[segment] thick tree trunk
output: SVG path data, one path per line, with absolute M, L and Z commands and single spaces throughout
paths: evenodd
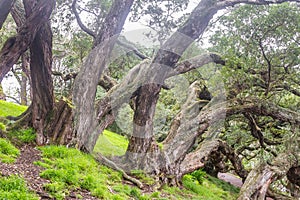
M 94 101 L 96 93 L 97 86 L 103 71 L 108 63 L 110 53 L 117 39 L 118 35 L 121 31 L 134 0 L 128 0 L 122 1 L 116 0 L 113 4 L 100 29 L 100 33 L 98 34 L 94 43 L 94 48 L 87 58 L 85 64 L 81 68 L 80 72 L 77 76 L 75 80 L 73 92 L 73 102 L 75 107 L 74 111 L 75 129 L 78 139 L 78 146 L 82 149 L 91 152 L 98 138 L 98 133 Z
M 156 148 L 156 143 L 154 139 L 153 126 L 152 122 L 156 104 L 158 99 L 160 90 L 169 72 L 176 67 L 176 64 L 182 54 L 189 45 L 204 32 L 209 22 L 217 11 L 239 3 L 263 4 L 274 3 L 280 3 L 284 1 L 268 2 L 270 1 L 218 1 L 202 0 L 194 10 L 185 24 L 174 33 L 163 45 L 154 58 L 150 66 L 156 72 L 154 73 L 147 74 L 146 80 L 137 91 L 136 107 L 140 109 L 135 109 L 134 120 L 134 129 L 126 154 L 128 161 L 135 163 L 140 163 L 147 160 L 142 155 L 138 161 L 137 159 L 136 153 L 152 153 Z M 192 131 L 195 134 L 189 138 L 181 136 L 174 141 L 169 143 L 173 145 L 167 145 L 166 150 L 167 160 L 175 163 L 184 157 L 190 148 L 198 134 L 198 130 Z M 209 126 L 207 122 L 191 128 L 198 129 L 202 132 Z M 203 117 L 198 117 L 202 120 L 208 120 L 206 115 Z M 184 130 L 180 135 L 185 134 Z M 156 154 L 160 154 L 158 149 Z M 187 140 L 190 142 L 182 142 Z M 133 155 L 132 159 L 129 157 Z
M 54 105 L 53 84 L 51 75 L 52 59 L 52 33 L 50 23 L 50 21 L 46 21 L 37 32 L 33 41 L 30 47 L 30 68 L 31 80 L 32 84 L 31 87 L 33 96 L 31 108 L 32 110 L 32 123 L 37 132 L 37 137 L 36 141 L 38 145 L 43 145 L 49 141 L 49 137 L 44 131 L 47 123 L 47 115 L 49 115 L 53 109 Z M 34 9 L 33 5 L 34 5 L 38 2 L 35 0 L 25 0 L 24 3 L 26 14 L 28 17 L 32 13 Z
M 153 120 L 156 104 L 159 97 L 159 93 L 161 88 L 169 74 L 175 66 L 180 57 L 187 47 L 202 33 L 203 33 L 213 15 L 219 10 L 212 1 L 204 0 L 199 3 L 199 4 L 194 10 L 185 24 L 174 34 L 171 37 L 161 48 L 156 55 L 150 67 L 156 69 L 154 73 L 149 75 L 147 81 L 139 88 L 136 103 L 136 107 L 134 117 L 134 125 L 133 134 L 129 142 L 129 145 L 127 151 L 127 156 L 131 155 L 140 151 L 143 153 L 153 151 L 153 147 L 157 145 L 154 137 L 153 128 Z M 139 162 L 135 160 L 134 162 Z
M 50 23 L 46 23 L 38 32 L 35 39 L 32 44 L 30 48 L 31 55 L 30 64 L 30 69 L 32 85 L 31 85 L 33 97 L 32 102 L 32 120 L 33 126 L 37 132 L 37 144 L 42 145 L 46 143 L 48 139 L 49 139 L 47 135 L 44 135 L 44 129 L 47 122 L 47 116 L 52 110 L 54 105 L 53 84 L 51 75 L 52 59 L 52 34 L 50 26 Z

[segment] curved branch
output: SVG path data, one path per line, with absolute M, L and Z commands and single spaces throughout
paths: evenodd
M 76 4 L 77 0 L 73 0 L 72 5 L 72 10 L 76 18 L 77 22 L 81 29 L 89 35 L 93 37 L 95 39 L 97 34 L 95 33 L 84 25 L 83 22 L 82 22 L 78 12 L 77 13 Z
M 118 171 L 122 174 L 124 178 L 130 181 L 135 184 L 141 189 L 144 187 L 143 183 L 139 181 L 140 180 L 134 178 L 130 176 L 122 169 L 115 163 L 99 153 L 95 153 L 97 154 L 94 154 L 94 157 L 98 162 Z
M 125 47 L 125 48 L 130 50 L 136 55 L 143 60 L 146 59 L 150 59 L 145 55 L 132 45 L 128 43 L 124 42 L 126 41 L 121 41 L 119 38 L 117 41 L 117 45 L 118 44 L 121 46 Z
M 173 134 L 172 139 L 165 143 L 164 142 L 165 153 L 170 160 L 176 161 L 182 159 L 194 144 L 196 138 L 205 133 L 208 127 L 210 127 L 214 124 L 218 125 L 218 122 L 224 118 L 225 116 L 229 116 L 242 113 L 247 112 L 258 115 L 265 116 L 269 116 L 277 120 L 285 122 L 289 122 L 296 125 L 300 124 L 300 114 L 296 112 L 283 108 L 265 100 L 254 98 L 248 98 L 247 101 L 241 103 L 239 99 L 234 99 L 212 105 L 209 104 L 202 108 L 200 112 L 196 109 L 200 107 L 200 104 L 195 101 L 191 101 L 188 105 L 184 107 L 188 112 L 184 112 L 181 117 L 184 121 L 180 123 L 178 127 Z
M 13 65 L 17 62 L 19 58 L 28 48 L 34 39 L 36 34 L 40 27 L 48 21 L 51 13 L 55 5 L 55 0 L 40 0 L 34 8 L 30 15 L 26 20 L 24 24 L 19 29 L 18 34 L 14 37 L 9 38 L 5 43 L 1 50 L 0 55 L 0 82 L 2 82 L 3 78 L 9 71 Z
M 186 174 L 191 172 L 204 166 L 206 161 L 209 160 L 210 155 L 211 155 L 216 152 L 220 152 L 230 160 L 234 168 L 236 173 L 244 180 L 245 180 L 248 174 L 248 173 L 244 168 L 241 160 L 232 147 L 230 147 L 226 142 L 216 139 L 218 140 L 208 140 L 202 143 L 200 148 L 197 150 L 186 155 L 180 166 L 181 172 L 182 174 Z

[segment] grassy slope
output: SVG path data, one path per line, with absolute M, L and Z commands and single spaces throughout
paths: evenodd
M 0 101 L 0 116 L 4 117 L 9 116 L 17 116 L 23 113 L 27 108 L 27 106 L 23 106 L 16 104 L 8 102 L 1 100 Z
M 107 130 L 104 130 L 103 134 L 101 134 L 98 140 L 94 149 L 95 152 L 99 152 L 106 156 L 112 156 L 116 155 L 116 156 L 120 155 L 124 155 L 127 147 L 128 145 L 128 141 L 126 137 L 120 135 Z
M 238 190 L 230 185 L 203 173 L 203 180 L 200 184 L 191 174 L 184 177 L 183 182 L 184 188 L 170 187 L 165 187 L 159 191 L 149 192 L 145 193 L 137 188 L 133 186 L 126 185 L 122 179 L 121 174 L 106 167 L 97 164 L 92 157 L 81 152 L 75 149 L 71 149 L 63 147 L 49 146 L 40 148 L 43 155 L 43 161 L 35 163 L 46 168 L 41 174 L 42 177 L 49 179 L 51 183 L 44 186 L 52 196 L 58 199 L 63 199 L 70 191 L 80 187 L 89 190 L 95 196 L 101 199 L 158 199 L 162 200 L 173 199 L 212 199 L 210 200 L 236 199 Z M 124 137 L 112 132 L 106 130 L 99 138 L 94 150 L 96 152 L 100 152 L 107 156 L 116 155 L 124 155 L 129 141 Z M 24 185 L 24 180 L 18 177 L 9 177 L 7 178 L 0 178 L 0 191 L 5 190 L 5 199 L 23 198 L 16 196 L 22 192 L 30 194 Z M 26 107 L 2 101 L 0 101 L 0 116 L 5 116 L 12 115 L 17 116 L 27 109 Z M 20 183 L 20 191 L 5 189 L 2 183 L 6 183 L 4 182 L 9 181 Z M 134 175 L 141 178 L 144 183 L 153 183 L 152 179 L 138 172 Z M 35 197 L 31 196 L 24 199 L 35 199 Z

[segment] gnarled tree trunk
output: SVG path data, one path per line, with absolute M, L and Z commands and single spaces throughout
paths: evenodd
M 53 109 L 54 105 L 53 84 L 51 75 L 52 59 L 52 33 L 49 19 L 42 25 L 35 35 L 35 37 L 30 46 L 30 61 L 31 87 L 33 96 L 31 108 L 32 110 L 32 123 L 37 132 L 37 137 L 36 141 L 38 145 L 46 144 L 49 139 L 44 130 L 46 126 L 47 121 L 47 117 Z M 24 5 L 26 13 L 27 18 L 29 18 L 34 9 L 33 5 L 37 4 L 38 0 L 25 0 Z M 51 5 L 52 3 L 53 9 L 55 3 L 54 1 L 46 2 Z
M 268 190 L 270 184 L 279 178 L 286 175 L 291 168 L 296 166 L 298 158 L 294 154 L 284 153 L 279 155 L 274 159 L 270 165 L 265 163 L 264 163 L 257 167 L 252 170 L 249 174 L 244 184 L 241 189 L 238 200 L 244 200 L 248 199 L 255 200 L 264 200 Z
M 124 1 L 114 1 L 114 2 L 102 25 L 100 33 L 96 37 L 93 50 L 88 56 L 85 62 L 75 80 L 73 92 L 74 114 L 74 120 L 75 130 L 78 140 L 78 147 L 86 151 L 91 152 L 97 140 L 98 132 L 96 117 L 94 100 L 95 98 L 97 86 L 103 71 L 108 63 L 110 54 L 119 34 L 121 31 L 134 0 L 126 0 Z

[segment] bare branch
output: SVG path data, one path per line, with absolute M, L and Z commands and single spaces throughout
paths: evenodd
M 277 4 L 283 3 L 286 2 L 300 2 L 300 0 L 227 0 L 223 1 L 219 1 L 218 4 L 218 5 L 223 7 L 226 6 L 234 6 L 234 5 L 243 3 L 247 4 L 260 5 Z
M 77 21 L 77 22 L 81 29 L 89 35 L 93 37 L 95 39 L 97 34 L 95 33 L 84 25 L 80 17 L 78 11 L 77 13 L 76 4 L 77 0 L 73 0 L 72 5 L 72 9 Z
M 131 50 L 136 55 L 143 60 L 148 58 L 149 59 L 146 55 L 145 55 L 132 45 L 128 43 L 126 43 L 126 42 L 119 39 L 118 38 L 117 44 L 119 44 L 121 46 L 125 47 L 127 49 Z

